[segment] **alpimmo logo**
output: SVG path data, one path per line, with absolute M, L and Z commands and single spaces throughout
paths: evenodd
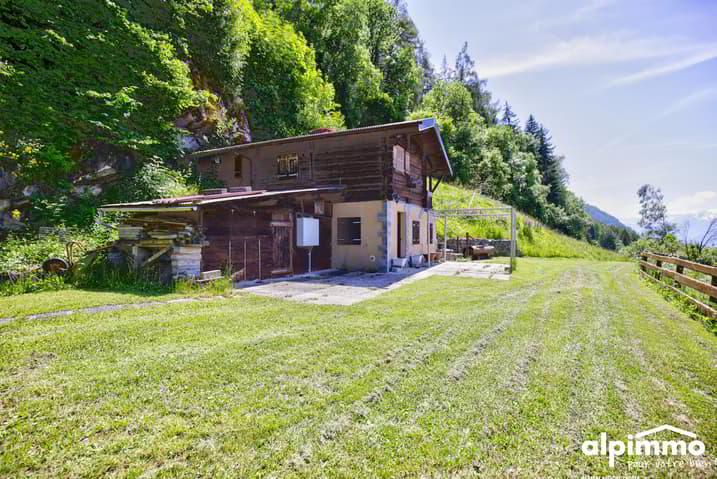
M 616 457 L 625 455 L 630 456 L 684 456 L 688 454 L 695 456 L 702 456 L 705 451 L 705 444 L 697 438 L 697 434 L 668 425 L 663 425 L 658 427 L 627 436 L 627 441 L 615 440 L 608 440 L 606 432 L 601 433 L 598 440 L 589 440 L 582 443 L 582 452 L 589 456 L 608 456 L 610 467 L 614 467 Z M 686 437 L 689 441 L 684 439 L 674 440 L 659 440 L 649 437 L 663 431 L 670 431 Z

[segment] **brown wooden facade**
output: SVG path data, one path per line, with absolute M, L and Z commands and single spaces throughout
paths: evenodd
M 344 202 L 398 199 L 430 209 L 429 177 L 450 176 L 450 167 L 447 163 L 440 139 L 432 130 L 418 130 L 419 121 L 414 121 L 344 132 L 326 133 L 211 150 L 193 155 L 200 174 L 216 179 L 228 186 L 250 186 L 255 189 L 271 190 L 333 185 L 344 185 Z M 280 158 L 296 156 L 297 163 L 296 174 L 282 175 L 279 171 Z M 396 144 L 408 153 L 406 167 L 396 169 Z
M 329 269 L 331 265 L 331 220 L 330 216 L 332 195 L 315 194 L 296 198 L 286 198 L 279 201 L 265 202 L 241 202 L 246 204 L 234 204 L 230 202 L 201 208 L 201 228 L 204 233 L 204 246 L 202 250 L 202 270 L 214 270 L 231 271 L 239 280 L 262 279 L 308 272 L 308 249 L 296 247 L 294 239 L 296 218 L 299 214 L 319 218 L 320 245 L 312 249 L 312 270 Z M 314 211 L 317 204 L 323 205 L 320 212 Z
M 296 247 L 296 220 L 303 215 L 319 219 L 319 245 L 311 249 L 311 270 L 339 267 L 387 270 L 391 265 L 391 258 L 405 254 L 424 254 L 422 249 L 414 246 L 416 235 L 408 248 L 397 247 L 395 242 L 412 236 L 407 232 L 401 233 L 400 228 L 409 224 L 404 218 L 411 217 L 410 225 L 422 221 L 425 225 L 419 241 L 428 245 L 434 227 L 428 223 L 432 189 L 451 171 L 435 122 L 427 119 L 240 145 L 195 153 L 190 156 L 201 175 L 218 180 L 226 186 L 223 190 L 198 196 L 105 206 L 104 210 L 136 212 L 135 218 L 160 219 L 179 209 L 191 210 L 193 220 L 186 229 L 198 233 L 191 236 L 191 240 L 160 233 L 163 242 L 181 252 L 173 263 L 189 272 L 216 270 L 230 271 L 237 280 L 263 279 L 308 272 L 308 249 Z M 336 243 L 336 214 L 343 217 L 362 217 L 364 241 L 355 246 Z M 142 243 L 151 232 L 140 233 L 136 239 L 125 240 L 124 245 L 134 251 L 161 247 Z M 134 255 L 152 258 L 164 249 Z M 192 258 L 201 264 L 191 264 Z

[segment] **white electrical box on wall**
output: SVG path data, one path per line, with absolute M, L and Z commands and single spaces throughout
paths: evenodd
M 296 227 L 297 235 L 297 247 L 312 247 L 319 246 L 319 221 L 317 218 L 307 217 L 299 217 L 296 219 L 297 229 Z

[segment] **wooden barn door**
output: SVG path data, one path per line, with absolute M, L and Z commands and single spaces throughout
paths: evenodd
M 287 214 L 285 219 L 273 219 L 271 223 L 273 242 L 273 250 L 272 254 L 273 262 L 272 274 L 284 274 L 292 272 L 292 230 L 291 221 Z M 280 215 L 274 215 L 275 218 Z

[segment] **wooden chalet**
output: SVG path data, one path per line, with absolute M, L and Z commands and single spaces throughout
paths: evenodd
M 443 178 L 453 174 L 435 119 L 424 119 L 341 131 L 322 131 L 307 135 L 238 145 L 197 152 L 188 157 L 202 176 L 220 181 L 225 187 L 203 192 L 199 195 L 139 202 L 104 205 L 101 210 L 127 213 L 120 227 L 120 239 L 116 246 L 131 252 L 138 266 L 161 259 L 171 266 L 172 276 L 197 276 L 208 270 L 231 270 L 237 279 L 261 279 L 331 268 L 374 271 L 387 271 L 396 266 L 419 265 L 436 252 L 436 235 L 431 196 Z

